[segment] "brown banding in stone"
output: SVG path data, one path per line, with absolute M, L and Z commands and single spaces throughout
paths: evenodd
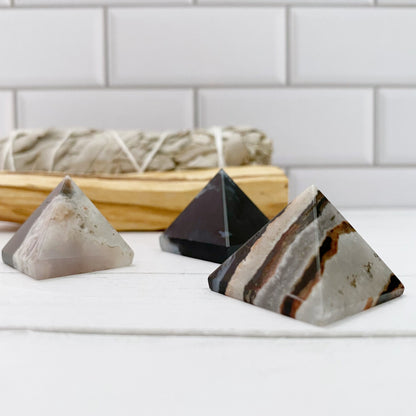
M 367 300 L 367 302 L 364 308 L 364 310 L 366 310 L 372 307 L 373 305 L 373 298 L 371 297 L 370 296 Z
M 266 230 L 269 224 L 275 219 L 283 214 L 287 208 L 286 206 L 282 211 L 278 213 L 275 218 L 263 227 L 248 240 L 245 245 L 244 245 L 232 255 L 217 269 L 208 277 L 208 282 L 209 286 L 213 291 L 213 281 L 217 278 L 220 273 L 222 274 L 221 280 L 218 287 L 219 287 L 218 293 L 225 294 L 228 284 L 235 272 L 237 268 L 240 263 L 249 253 L 260 237 Z
M 338 244 L 339 238 L 341 234 L 348 234 L 356 231 L 347 221 L 343 221 L 338 225 L 327 233 L 327 235 L 323 243 L 320 248 L 320 269 L 321 275 L 324 271 L 325 264 L 327 260 L 328 260 L 336 254 L 338 250 Z
M 218 268 L 208 277 L 208 282 L 209 286 L 213 291 L 213 281 L 217 278 L 220 273 L 222 274 L 221 280 L 220 280 L 218 293 L 225 294 L 228 284 L 236 270 L 241 261 L 247 256 L 259 238 L 265 231 L 267 228 L 267 223 L 262 229 L 257 232 L 254 236 L 249 239 L 245 245 L 244 245 L 232 255 Z
M 385 286 L 375 304 L 378 305 L 388 301 L 401 295 L 404 291 L 404 286 L 397 277 L 393 274 L 391 274 L 389 281 Z
M 245 287 L 244 292 L 244 300 L 249 303 L 253 303 L 258 291 L 261 289 L 274 274 L 278 265 L 286 253 L 287 248 L 291 245 L 297 236 L 310 224 L 320 216 L 324 208 L 328 204 L 328 200 L 319 192 L 318 194 L 302 213 L 300 217 L 293 223 L 277 242 L 253 277 Z
M 303 302 L 299 299 L 306 300 L 310 294 L 313 288 L 320 280 L 320 278 L 324 271 L 326 262 L 331 258 L 337 254 L 339 237 L 343 234 L 347 234 L 355 231 L 351 225 L 347 222 L 343 221 L 328 232 L 326 237 L 319 249 L 319 257 L 320 271 L 317 270 L 317 257 L 313 257 L 305 271 L 294 287 L 291 293 L 292 296 L 288 295 L 284 299 L 281 306 L 281 313 L 295 318 L 296 312 Z
M 295 317 L 296 312 L 301 305 L 303 300 L 307 297 L 316 283 L 318 283 L 319 279 L 319 274 L 317 271 L 316 257 L 313 257 L 304 272 L 301 279 L 297 284 L 292 292 L 293 295 L 295 294 L 295 291 L 299 290 L 298 295 L 294 296 L 288 295 L 283 299 L 280 309 L 281 313 L 288 316 Z M 304 292 L 308 294 L 306 296 L 304 299 Z M 301 290 L 297 286 L 302 286 Z M 305 287 L 301 285 L 306 284 Z

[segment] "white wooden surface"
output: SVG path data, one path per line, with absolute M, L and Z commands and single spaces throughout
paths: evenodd
M 158 246 L 158 233 L 127 233 L 123 235 L 136 252 L 135 264 L 128 268 L 37 282 L 4 265 L 0 264 L 0 415 L 214 415 L 277 415 L 286 413 L 316 415 L 359 415 L 367 413 L 382 415 L 416 415 L 414 389 L 416 378 L 416 210 L 349 210 L 343 213 L 402 280 L 406 287 L 405 295 L 398 299 L 324 328 L 317 328 L 210 292 L 207 285 L 207 275 L 216 268 L 215 264 L 161 252 Z M 17 227 L 4 223 L 0 225 L 0 246 L 4 245 Z

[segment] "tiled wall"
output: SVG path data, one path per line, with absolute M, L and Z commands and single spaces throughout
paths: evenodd
M 344 206 L 416 206 L 416 35 L 416 0 L 205 0 L 0 0 L 0 134 L 6 134 L 14 127 L 81 126 L 154 129 L 158 130 L 234 124 L 254 125 L 265 130 L 275 141 L 274 163 L 286 168 L 290 179 L 292 197 L 311 183 L 316 183 L 337 203 Z

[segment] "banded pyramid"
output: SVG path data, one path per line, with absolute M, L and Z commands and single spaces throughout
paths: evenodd
M 324 325 L 390 300 L 401 295 L 405 289 L 402 283 L 350 224 L 316 187 L 312 186 L 303 192 L 280 213 L 210 275 L 208 279 L 211 290 L 296 319 L 318 325 Z

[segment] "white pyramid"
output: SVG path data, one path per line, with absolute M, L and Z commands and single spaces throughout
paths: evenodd
M 134 255 L 132 250 L 123 239 L 75 183 L 67 176 L 20 228 L 4 248 L 2 254 L 5 263 L 36 279 L 41 279 L 88 272 L 126 266 L 131 264 Z

